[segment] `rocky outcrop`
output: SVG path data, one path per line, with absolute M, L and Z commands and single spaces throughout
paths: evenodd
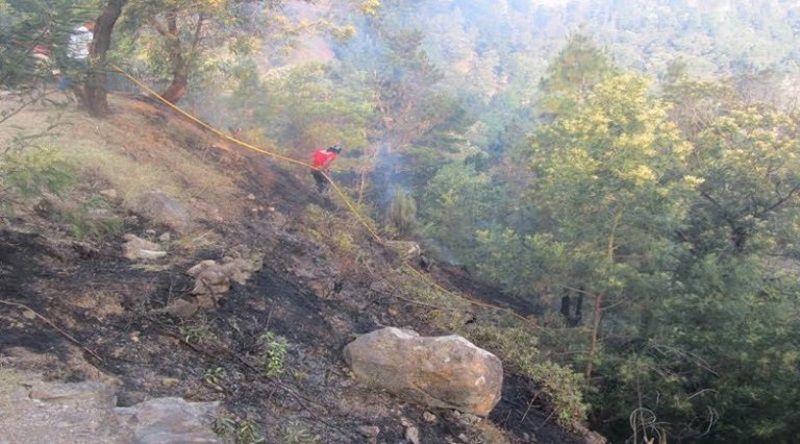
M 159 244 L 142 239 L 135 235 L 131 234 L 125 234 L 123 238 L 127 241 L 122 246 L 124 257 L 132 261 L 146 261 L 155 260 L 164 257 L 167 253 L 163 250 Z
M 205 426 L 202 420 L 210 416 L 217 407 L 217 403 L 190 403 L 180 398 L 159 398 L 143 402 L 130 407 L 116 408 L 115 412 L 123 424 L 132 429 L 134 442 L 138 444 L 188 443 L 215 443 L 220 442 L 219 438 Z
M 501 361 L 494 355 L 476 346 L 460 336 L 422 337 L 413 331 L 389 327 L 363 335 L 345 347 L 344 356 L 356 377 L 372 386 L 379 387 L 433 407 L 450 408 L 482 416 L 488 415 L 500 399 L 503 373 Z
M 168 443 L 216 443 L 220 441 L 207 424 L 209 415 L 217 407 L 217 403 L 191 403 L 179 398 L 162 398 L 146 401 L 130 407 L 115 408 L 116 398 L 113 387 L 105 383 L 90 381 L 76 383 L 44 382 L 40 375 L 0 368 L 0 444 L 14 444 L 18 443 L 35 444 L 56 442 L 66 444 L 73 444 L 94 442 L 111 443 L 163 444 Z
M 192 293 L 196 296 L 202 307 L 210 308 L 226 293 L 230 290 L 231 283 L 236 282 L 243 286 L 253 273 L 261 269 L 263 263 L 259 253 L 241 253 L 235 257 L 227 256 L 223 258 L 221 263 L 211 260 L 204 260 L 194 266 L 186 272 L 196 280 Z

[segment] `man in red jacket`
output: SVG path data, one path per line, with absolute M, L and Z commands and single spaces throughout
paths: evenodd
M 312 175 L 314 178 L 319 192 L 324 193 L 327 189 L 328 185 L 328 181 L 322 172 L 327 172 L 330 165 L 341 151 L 342 148 L 338 145 L 334 145 L 326 149 L 316 151 L 313 155 L 313 160 L 312 164 L 316 169 L 312 171 Z

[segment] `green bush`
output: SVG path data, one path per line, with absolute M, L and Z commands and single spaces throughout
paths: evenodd
M 260 363 L 264 376 L 268 378 L 273 378 L 278 376 L 283 372 L 284 368 L 286 354 L 288 350 L 288 343 L 285 338 L 274 334 L 273 332 L 267 331 L 258 338 L 263 350 L 259 358 Z
M 539 339 L 526 329 L 519 327 L 475 326 L 464 330 L 464 334 L 471 340 L 499 355 L 507 366 L 529 378 L 538 385 L 547 400 L 552 406 L 556 420 L 561 425 L 568 428 L 586 419 L 588 405 L 584 402 L 582 390 L 585 384 L 582 376 L 571 369 L 541 358 L 538 347 Z
M 29 198 L 47 192 L 59 195 L 70 185 L 75 182 L 75 175 L 74 170 L 54 149 L 46 148 L 29 148 L 12 150 L 0 157 L 0 181 L 7 190 L 16 192 L 24 198 Z
M 417 226 L 417 220 L 416 216 L 417 210 L 416 202 L 412 196 L 403 190 L 397 189 L 394 194 L 386 215 L 387 223 L 390 229 L 402 237 L 411 235 Z
M 111 212 L 111 208 L 106 201 L 96 196 L 94 196 L 74 210 L 60 211 L 56 217 L 60 222 L 69 224 L 75 237 L 80 240 L 87 239 L 101 240 L 107 237 L 119 234 L 123 231 L 124 225 L 124 221 Z

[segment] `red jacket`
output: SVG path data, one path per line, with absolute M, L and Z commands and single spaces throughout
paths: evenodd
M 333 161 L 337 156 L 337 152 L 330 152 L 326 150 L 319 150 L 314 153 L 313 158 L 313 166 L 320 169 L 326 169 Z

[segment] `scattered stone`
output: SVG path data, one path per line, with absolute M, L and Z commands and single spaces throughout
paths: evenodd
M 161 379 L 161 384 L 165 387 L 173 387 L 179 384 L 180 380 L 176 378 L 166 377 Z
M 344 357 L 356 377 L 370 385 L 386 389 L 398 395 L 405 396 L 429 406 L 456 409 L 486 417 L 500 399 L 503 373 L 501 361 L 494 355 L 476 346 L 460 336 L 421 337 L 414 331 L 388 327 L 361 336 L 344 348 Z
M 256 196 L 254 194 L 250 193 L 249 195 L 248 193 L 247 199 L 252 201 L 256 199 Z
M 99 191 L 99 194 L 112 200 L 117 199 L 118 195 L 117 191 L 114 189 L 106 189 Z
M 171 236 L 170 232 L 165 232 L 158 237 L 159 241 L 164 242 L 168 242 L 171 240 Z
M 157 234 L 156 230 L 152 229 L 147 229 L 146 231 L 145 229 L 145 234 L 149 237 L 151 238 L 155 236 Z
M 91 244 L 84 242 L 73 241 L 70 246 L 78 253 L 81 258 L 91 258 L 96 257 L 99 253 L 99 249 Z
M 435 424 L 438 420 L 438 418 L 433 414 L 431 412 L 425 411 L 423 414 L 423 419 L 427 422 L 433 424 Z
M 168 254 L 157 244 L 140 238 L 130 233 L 123 236 L 126 241 L 123 245 L 123 256 L 131 261 L 150 260 L 160 259 Z
M 420 444 L 420 433 L 417 427 L 412 426 L 405 429 L 405 439 L 413 444 Z
M 482 420 L 478 417 L 469 413 L 461 413 L 456 416 L 458 421 L 463 424 L 469 426 L 475 425 Z
M 362 426 L 358 428 L 359 433 L 364 436 L 369 438 L 373 438 L 378 436 L 380 432 L 380 428 L 377 426 Z
M 416 258 L 420 255 L 421 249 L 418 243 L 410 241 L 386 241 L 385 244 L 398 254 L 402 260 L 406 261 L 411 259 Z
M 28 310 L 24 310 L 22 314 L 24 318 L 28 319 L 29 320 L 33 320 L 37 318 L 36 314 L 32 311 Z
M 193 302 L 182 299 L 176 299 L 161 311 L 185 320 L 190 318 L 198 311 L 199 307 L 197 302 Z
M 232 281 L 244 285 L 251 275 L 262 268 L 262 258 L 258 253 L 252 254 L 244 253 L 235 258 L 227 256 L 222 259 L 222 264 L 212 260 L 204 260 L 189 269 L 187 273 L 196 279 L 192 294 L 197 295 L 202 308 L 211 308 L 223 295 L 229 291 Z
M 470 441 L 468 436 L 464 433 L 462 433 L 458 435 L 458 439 L 463 443 L 466 444 L 470 444 L 471 441 Z
M 176 231 L 182 233 L 188 231 L 191 225 L 191 217 L 184 205 L 172 197 L 161 191 L 157 191 L 147 193 L 141 197 L 134 207 L 134 211 L 151 220 L 165 224 Z

